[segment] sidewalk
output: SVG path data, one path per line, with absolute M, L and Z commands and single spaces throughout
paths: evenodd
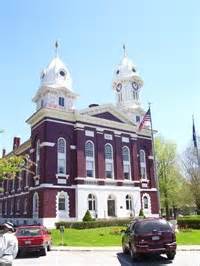
M 122 251 L 122 248 L 120 246 L 106 247 L 80 247 L 62 246 L 53 246 L 52 249 L 54 251 L 105 251 L 118 251 L 118 252 Z M 177 247 L 177 251 L 200 251 L 200 245 L 178 245 Z

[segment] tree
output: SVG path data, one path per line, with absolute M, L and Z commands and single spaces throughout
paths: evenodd
M 34 163 L 30 160 L 28 155 L 21 156 L 13 155 L 15 154 L 1 158 L 0 159 L 0 181 L 4 180 L 5 179 L 12 179 L 19 173 L 24 170 L 33 173 L 30 169 L 31 169 L 31 167 Z
M 169 218 L 170 214 L 170 209 L 173 209 L 173 213 L 176 218 L 176 209 L 184 206 L 189 203 L 190 204 L 192 200 L 191 194 L 186 180 L 182 174 L 180 168 L 178 164 L 176 148 L 176 144 L 166 140 L 162 137 L 155 138 L 155 148 L 157 163 L 157 173 L 159 182 L 160 194 L 161 207 L 165 209 L 166 217 Z M 187 199 L 188 201 L 184 200 Z
M 200 167 L 199 163 L 197 159 L 197 151 L 194 147 L 193 149 L 193 145 L 190 145 L 186 150 L 183 155 L 183 163 L 186 174 L 187 175 L 191 190 L 197 210 L 197 214 L 200 214 Z
M 84 223 L 85 222 L 92 221 L 93 220 L 89 211 L 90 210 L 87 210 L 83 218 Z

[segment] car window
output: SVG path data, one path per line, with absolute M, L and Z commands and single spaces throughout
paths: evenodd
M 41 235 L 41 231 L 40 228 L 21 228 L 17 230 L 16 235 L 17 236 L 37 236 Z
M 145 233 L 150 233 L 154 230 L 161 231 L 170 231 L 172 230 L 168 222 L 163 220 L 158 220 L 154 221 L 144 221 L 136 224 L 135 227 L 135 232 L 136 234 Z

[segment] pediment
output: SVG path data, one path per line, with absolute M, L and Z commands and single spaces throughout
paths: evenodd
M 132 124 L 133 125 L 135 124 L 123 113 L 119 110 L 113 105 L 112 104 L 108 104 L 106 105 L 102 105 L 96 106 L 82 110 L 82 111 L 79 112 L 82 114 L 86 114 L 90 116 L 104 119 L 120 123 Z

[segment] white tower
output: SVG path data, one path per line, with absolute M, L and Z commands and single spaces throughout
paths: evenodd
M 128 57 L 126 53 L 125 46 L 123 46 L 124 50 L 124 54 L 120 64 L 116 67 L 112 84 L 112 88 L 114 89 L 116 96 L 116 104 L 119 109 L 127 114 L 132 121 L 136 123 L 140 121 L 140 116 L 143 112 L 143 111 L 140 104 L 140 90 L 143 85 L 143 81 L 139 75 L 139 74 L 136 69 L 136 67 Z
M 56 55 L 53 59 L 49 64 L 46 69 L 43 70 L 41 74 L 41 81 L 40 86 L 33 100 L 37 106 L 37 111 L 41 108 L 51 108 L 68 111 L 72 111 L 74 108 L 74 102 L 78 95 L 72 91 L 72 80 L 68 69 L 60 59 L 57 52 L 58 46 L 57 41 L 55 45 L 56 49 Z

